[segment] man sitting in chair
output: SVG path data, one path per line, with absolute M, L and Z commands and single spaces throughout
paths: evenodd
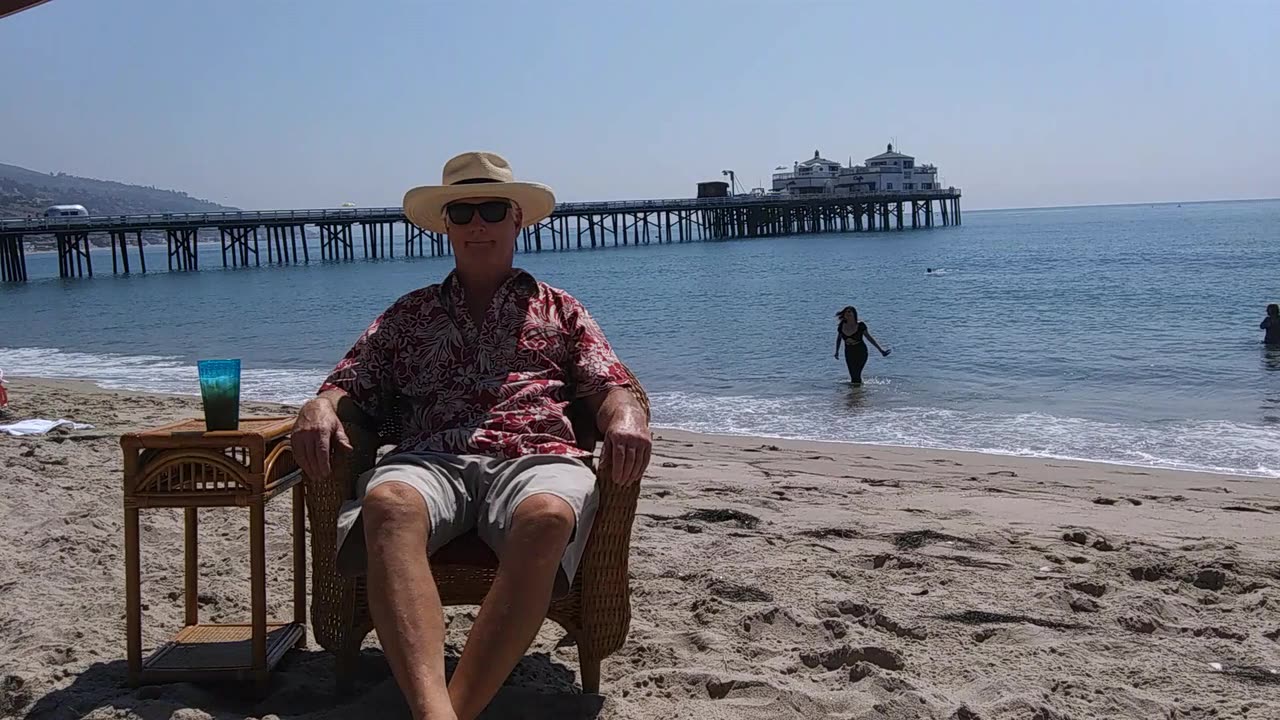
M 597 504 L 596 480 L 565 411 L 572 400 L 584 400 L 604 434 L 601 459 L 610 469 L 611 481 L 625 485 L 639 481 L 650 458 L 651 439 L 646 412 L 627 389 L 631 377 L 586 309 L 573 297 L 512 266 L 518 231 L 550 215 L 556 202 L 549 187 L 514 180 L 508 162 L 493 153 L 470 152 L 451 159 L 443 169 L 443 185 L 413 188 L 404 197 L 405 216 L 418 227 L 448 234 L 457 267 L 442 282 L 404 295 L 373 322 L 299 414 L 291 442 L 300 467 L 314 480 L 330 476 L 332 450 L 351 447 L 336 412 L 339 403 L 351 402 L 370 416 L 378 416 L 389 394 L 403 398 L 404 441 L 358 481 L 356 499 L 341 509 L 338 565 L 367 571 L 369 610 L 391 669 L 416 718 L 473 719 L 488 704 L 535 637 L 553 597 L 567 593 L 586 544 Z M 443 612 L 427 555 L 474 529 L 499 557 L 498 574 L 479 612 L 451 681 L 445 685 Z

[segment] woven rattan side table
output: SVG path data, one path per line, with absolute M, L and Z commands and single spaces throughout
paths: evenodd
M 129 681 L 133 684 L 174 681 L 253 680 L 259 693 L 267 690 L 270 671 L 291 648 L 305 644 L 306 571 L 304 486 L 289 443 L 293 417 L 241 418 L 238 431 L 207 431 L 202 419 L 194 419 L 120 437 L 124 458 L 124 487 L 127 651 Z M 251 623 L 220 626 L 199 622 L 197 532 L 198 507 L 248 507 L 251 593 Z M 139 513 L 142 508 L 184 507 L 185 627 L 144 661 L 142 654 Z M 293 492 L 294 617 L 291 623 L 266 621 L 265 503 L 291 488 Z

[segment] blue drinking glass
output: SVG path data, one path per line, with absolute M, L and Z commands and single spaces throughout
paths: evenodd
M 240 359 L 198 360 L 198 367 L 206 430 L 238 430 L 241 364 Z

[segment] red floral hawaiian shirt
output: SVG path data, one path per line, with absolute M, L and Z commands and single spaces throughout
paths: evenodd
M 453 272 L 443 283 L 414 291 L 400 298 L 370 325 L 321 386 L 321 392 L 335 387 L 345 391 L 362 410 L 377 417 L 389 396 L 400 395 L 404 437 L 395 452 L 430 451 L 460 454 L 479 454 L 508 459 L 533 454 L 588 455 L 575 445 L 574 430 L 565 410 L 572 400 L 630 384 L 630 376 L 585 308 L 568 293 L 540 282 L 523 270 L 514 270 L 497 292 L 479 329 L 466 309 L 463 291 Z

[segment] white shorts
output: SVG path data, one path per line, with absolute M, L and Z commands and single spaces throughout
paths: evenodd
M 363 498 L 376 486 L 396 481 L 418 490 L 426 505 L 429 523 L 428 554 L 433 553 L 472 529 L 501 558 L 503 545 L 517 507 L 526 499 L 537 494 L 551 494 L 565 501 L 575 511 L 576 526 L 562 557 L 554 593 L 559 598 L 570 588 L 589 536 L 598 503 L 595 473 L 579 460 L 568 456 L 544 454 L 504 460 L 484 456 L 421 452 L 392 454 L 357 480 L 356 498 L 342 505 L 338 521 L 338 567 L 345 575 L 362 575 L 368 559 L 360 516 Z

